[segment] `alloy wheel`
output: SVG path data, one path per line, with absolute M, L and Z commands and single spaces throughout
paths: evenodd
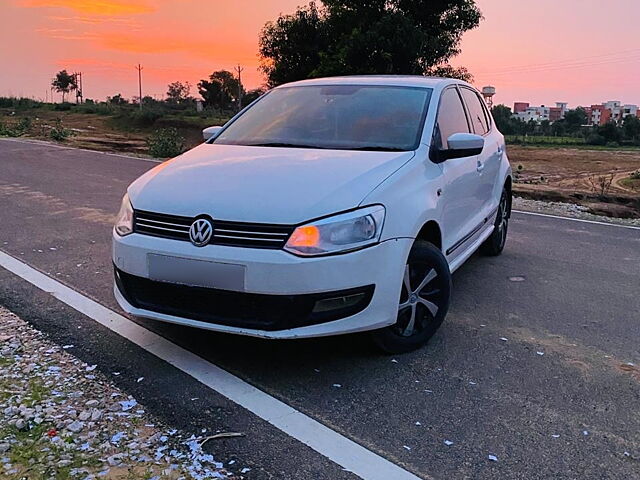
M 406 264 L 405 269 L 402 290 L 398 311 L 398 320 L 395 326 L 396 333 L 404 337 L 408 337 L 418 334 L 427 328 L 434 322 L 437 314 L 441 307 L 443 289 L 441 283 L 443 279 L 432 266 L 417 262 Z

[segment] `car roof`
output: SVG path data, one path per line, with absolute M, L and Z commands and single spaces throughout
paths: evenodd
M 345 76 L 331 77 L 303 80 L 282 85 L 276 88 L 295 86 L 332 85 L 370 85 L 393 86 L 428 87 L 431 88 L 440 87 L 454 83 L 466 84 L 467 83 L 456 79 L 440 77 L 431 77 L 416 75 L 359 75 L 355 76 Z

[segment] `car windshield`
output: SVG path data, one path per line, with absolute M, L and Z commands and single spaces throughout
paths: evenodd
M 256 146 L 361 150 L 400 151 L 415 150 L 418 146 L 432 90 L 427 88 L 356 85 L 332 85 L 328 86 L 304 86 L 279 88 L 268 93 L 228 126 L 212 143 L 218 144 Z

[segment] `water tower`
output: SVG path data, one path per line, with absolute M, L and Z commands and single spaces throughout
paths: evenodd
M 496 88 L 492 86 L 486 86 L 482 88 L 482 95 L 484 98 L 490 110 L 492 108 L 493 102 L 493 96 L 494 96 L 496 92 Z

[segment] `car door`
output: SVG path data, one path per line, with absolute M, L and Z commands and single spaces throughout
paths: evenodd
M 499 141 L 497 131 L 493 128 L 489 114 L 483 101 L 476 91 L 465 86 L 459 86 L 467 110 L 473 132 L 485 138 L 485 144 L 482 153 L 477 156 L 476 167 L 479 184 L 479 200 L 484 217 L 491 217 L 498 204 L 499 198 L 495 198 L 495 185 L 498 176 L 502 151 Z
M 472 239 L 474 231 L 482 220 L 479 206 L 481 201 L 480 196 L 477 167 L 477 156 L 448 159 L 441 164 L 444 179 L 441 198 L 442 202 L 442 219 L 443 249 L 449 260 L 454 258 L 464 250 L 463 246 Z M 472 133 L 471 129 L 458 88 L 452 85 L 444 90 L 441 96 L 433 141 L 434 148 L 446 148 L 448 138 L 455 133 Z

